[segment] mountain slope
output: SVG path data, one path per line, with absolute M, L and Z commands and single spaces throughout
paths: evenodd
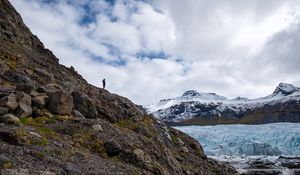
M 290 84 L 280 83 L 272 94 L 268 95 L 268 96 L 256 99 L 251 99 L 239 97 L 232 99 L 228 99 L 213 93 L 200 93 L 194 90 L 186 91 L 182 96 L 171 99 L 163 100 L 155 104 L 147 106 L 148 112 L 160 119 L 167 122 L 181 124 L 198 124 L 202 125 L 211 124 L 232 124 L 237 123 L 256 124 L 276 122 L 300 122 L 300 88 L 294 86 Z
M 234 174 L 236 170 L 209 159 L 204 155 L 201 145 L 195 140 L 179 131 L 168 127 L 147 115 L 143 108 L 134 104 L 129 100 L 125 98 L 88 84 L 72 67 L 68 68 L 59 64 L 57 59 L 52 52 L 44 48 L 43 44 L 30 31 L 24 24 L 21 17 L 7 0 L 0 0 L 0 120 L 1 124 L 0 131 L 0 170 L 1 174 L 79 174 L 161 174 L 165 175 L 186 174 Z

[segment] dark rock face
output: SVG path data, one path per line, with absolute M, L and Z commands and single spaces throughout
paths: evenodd
M 216 175 L 220 174 L 229 175 L 236 172 L 233 168 L 220 164 L 215 161 L 206 158 L 200 145 L 196 140 L 157 121 L 151 116 L 147 115 L 144 109 L 125 98 L 88 84 L 74 69 L 60 65 L 53 53 L 44 47 L 37 37 L 33 35 L 23 22 L 20 16 L 7 0 L 0 0 L 0 99 L 1 126 L 0 131 L 0 164 L 7 160 L 12 163 L 1 167 L 0 174 L 45 174 L 49 175 L 60 174 L 101 174 L 105 175 L 122 174 L 159 174 L 164 175 L 199 174 Z
M 6 96 L 1 99 L 0 100 L 0 105 L 7 108 L 7 109 L 12 111 L 16 109 L 18 106 L 18 102 L 17 104 L 16 98 L 14 94 L 10 94 Z
M 98 115 L 97 112 L 95 104 L 93 100 L 88 97 L 89 96 L 84 93 L 79 91 L 73 91 L 72 94 L 74 102 L 74 108 L 80 112 L 81 114 L 87 118 L 94 118 Z
M 104 144 L 104 147 L 106 151 L 109 156 L 116 156 L 120 154 L 122 150 L 120 145 L 116 140 L 112 139 L 108 141 Z
M 56 91 L 49 94 L 49 100 L 48 109 L 51 113 L 56 114 L 67 115 L 71 115 L 72 110 L 74 105 L 73 104 L 73 99 L 70 93 L 63 91 Z
M 32 113 L 31 100 L 31 96 L 25 93 L 21 92 L 17 93 L 18 106 L 17 110 L 17 114 L 20 118 L 25 117 L 27 117 L 31 115 Z
M 21 123 L 18 117 L 17 117 L 12 114 L 6 114 L 0 117 L 0 122 L 7 124 L 17 125 L 21 125 Z
M 260 158 L 252 160 L 248 160 L 248 162 L 249 166 L 244 168 L 245 173 L 244 171 L 243 175 L 279 175 L 286 174 L 288 170 L 289 175 L 290 174 L 296 174 L 300 171 L 299 157 L 288 157 L 280 156 L 278 159 L 271 161 L 267 159 L 260 159 Z
M 0 107 L 0 115 L 3 115 L 8 113 L 8 109 L 4 107 Z
M 30 83 L 26 83 L 22 84 L 17 84 L 16 87 L 17 92 L 18 91 L 22 91 L 29 94 L 31 91 L 35 90 L 35 88 L 34 84 Z

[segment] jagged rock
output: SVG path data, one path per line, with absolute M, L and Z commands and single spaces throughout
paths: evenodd
M 42 94 L 38 92 L 34 90 L 35 91 L 31 91 L 30 94 L 32 97 L 39 96 Z M 46 95 L 48 94 L 45 93 L 41 93 Z
M 4 97 L 14 93 L 14 88 L 13 87 L 3 86 L 5 85 L 0 85 L 0 99 Z
M 34 106 L 40 108 L 45 107 L 48 102 L 49 98 L 47 94 L 44 93 L 33 97 L 32 100 L 32 106 Z
M 31 115 L 33 111 L 32 112 L 31 101 L 31 96 L 25 93 L 21 92 L 20 92 L 16 94 L 17 98 L 18 104 L 17 112 L 17 116 L 21 118 L 24 117 L 30 116 Z
M 189 151 L 187 147 L 182 147 L 181 151 L 185 153 L 188 153 Z
M 39 86 L 37 90 L 37 91 L 41 93 L 45 93 L 49 94 L 54 92 L 57 91 L 62 91 L 62 87 L 56 84 L 47 84 L 43 86 Z
M 21 123 L 19 119 L 19 118 L 12 114 L 7 114 L 2 116 L 1 115 L 0 120 L 1 122 L 7 124 L 17 125 L 21 125 Z
M 34 74 L 35 80 L 39 82 L 40 83 L 45 84 L 50 83 L 54 81 L 54 79 L 53 75 L 48 72 L 44 69 L 35 68 L 34 70 Z
M 145 160 L 145 154 L 143 150 L 139 149 L 135 149 L 134 148 L 133 153 L 137 161 L 138 160 L 140 162 L 144 162 Z
M 34 106 L 32 116 L 35 117 L 37 117 L 46 116 L 51 118 L 53 116 L 48 114 L 50 114 L 50 112 L 45 108 L 40 108 L 42 109 L 36 108 Z
M 105 149 L 107 154 L 110 156 L 116 156 L 120 154 L 122 150 L 120 145 L 115 139 L 111 139 L 105 143 L 104 146 Z
M 7 96 L 0 99 L 0 105 L 9 109 L 10 111 L 14 111 L 18 106 L 18 104 L 16 100 L 16 96 L 13 94 L 11 94 Z
M 74 108 L 77 110 L 83 115 L 87 118 L 95 118 L 97 115 L 97 111 L 95 105 L 95 104 L 92 100 L 92 99 L 88 97 L 88 95 L 82 92 L 78 91 L 76 91 L 72 92 L 72 93 L 74 104 Z
M 31 91 L 35 90 L 35 85 L 32 83 L 24 83 L 22 84 L 17 84 L 16 89 L 18 91 L 22 91 L 26 93 L 30 94 Z
M 9 71 L 4 72 L 3 77 L 4 78 L 8 81 L 18 84 L 27 83 L 32 83 L 31 79 L 27 76 L 20 72 L 14 71 L 9 70 Z
M 0 107 L 0 115 L 3 115 L 8 113 L 8 109 L 4 107 Z
M 101 131 L 102 133 L 103 129 L 102 126 L 99 124 L 95 124 L 91 126 L 93 127 L 92 128 L 97 132 Z
M 179 138 L 177 138 L 179 144 L 182 146 L 184 145 L 184 142 Z
M 69 92 L 61 91 L 55 91 L 50 93 L 49 94 L 49 100 L 48 107 L 47 107 L 50 112 L 54 114 L 67 115 L 71 115 L 71 114 L 73 107 L 73 99 L 70 93 Z
M 62 88 L 67 91 L 71 92 L 76 91 L 76 87 L 74 83 L 67 81 L 65 81 L 61 83 Z
M 104 118 L 113 123 L 117 122 L 118 121 L 117 117 L 110 113 L 104 109 L 99 107 L 98 105 L 97 107 L 97 111 L 99 116 Z
M 279 159 L 282 165 L 282 166 L 286 167 L 290 169 L 300 169 L 300 157 L 292 157 L 280 156 Z
M 168 162 L 169 166 L 171 166 L 173 170 L 179 174 L 183 174 L 181 167 L 179 163 L 173 155 L 171 151 L 167 149 L 165 149 L 165 155 Z
M 85 119 L 85 117 L 77 110 L 73 110 L 72 112 L 75 117 L 76 118 L 81 119 Z

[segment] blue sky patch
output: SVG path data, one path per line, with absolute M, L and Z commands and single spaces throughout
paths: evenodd
M 165 53 L 165 52 L 162 51 L 158 52 L 152 51 L 150 52 L 141 52 L 137 53 L 136 57 L 140 59 L 148 58 L 153 59 L 168 59 L 171 55 Z

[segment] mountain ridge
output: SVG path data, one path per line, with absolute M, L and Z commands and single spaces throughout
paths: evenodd
M 265 97 L 250 99 L 243 97 L 239 97 L 231 99 L 212 93 L 204 93 L 193 90 L 186 91 L 183 96 L 173 98 L 166 100 L 161 100 L 160 102 L 146 106 L 148 112 L 160 119 L 167 122 L 171 122 L 180 123 L 190 119 L 195 120 L 199 119 L 205 121 L 191 122 L 197 124 L 204 124 L 209 120 L 208 124 L 221 124 L 226 123 L 230 124 L 239 123 L 258 124 L 272 122 L 278 122 L 289 121 L 293 122 L 300 121 L 299 115 L 297 110 L 299 105 L 298 103 L 300 99 L 300 88 L 290 84 L 284 83 L 280 83 L 276 88 L 273 93 Z M 272 116 L 271 115 L 272 112 L 280 112 L 279 119 L 271 120 Z M 259 115 L 264 112 L 269 116 L 270 120 L 265 115 L 261 121 L 259 118 L 254 115 Z M 294 116 L 285 118 L 281 116 L 289 113 Z M 251 121 L 245 120 L 248 115 Z M 284 111 L 278 111 L 279 108 Z M 290 101 L 289 107 L 287 106 Z

